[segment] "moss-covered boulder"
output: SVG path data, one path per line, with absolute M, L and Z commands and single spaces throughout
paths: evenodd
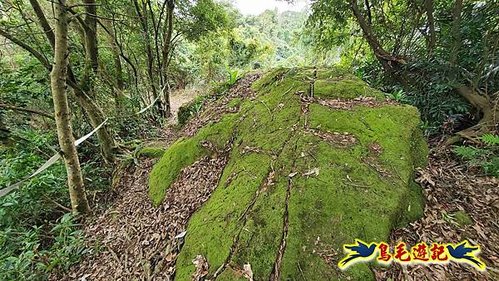
M 413 181 L 414 168 L 424 165 L 427 157 L 427 148 L 419 128 L 420 118 L 416 108 L 385 101 L 383 93 L 373 89 L 354 76 L 338 70 L 302 68 L 298 69 L 277 69 L 265 75 L 252 86 L 256 93 L 253 99 L 238 99 L 230 102 L 239 106 L 239 112 L 226 115 L 218 122 L 205 126 L 192 137 L 180 140 L 169 148 L 150 176 L 150 196 L 156 204 L 160 203 L 166 191 L 184 167 L 191 165 L 199 158 L 231 145 L 229 159 L 218 185 L 208 202 L 190 218 L 184 245 L 177 260 L 176 280 L 191 280 L 195 268 L 192 262 L 199 254 L 205 257 L 209 265 L 209 280 L 243 280 L 241 273 L 245 264 L 251 264 L 255 280 L 348 280 L 371 280 L 373 277 L 368 265 L 355 265 L 345 272 L 339 271 L 336 265 L 343 255 L 341 245 L 353 242 L 355 238 L 373 242 L 387 240 L 391 229 L 415 219 L 422 213 L 422 200 L 419 188 Z

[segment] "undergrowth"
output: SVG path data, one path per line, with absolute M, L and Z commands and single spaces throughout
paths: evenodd
M 69 208 L 70 204 L 66 181 L 66 170 L 60 161 L 36 177 L 27 181 L 17 190 L 0 199 L 0 280 L 47 280 L 50 274 L 56 272 L 62 273 L 79 260 L 85 252 L 82 233 L 75 217 L 70 214 Z M 15 183 L 30 174 L 45 162 L 48 158 L 54 154 L 53 147 L 57 147 L 56 138 L 53 134 L 45 134 L 31 130 L 12 131 L 12 138 L 16 139 L 15 143 L 0 145 L 0 189 Z M 87 190 L 90 194 L 100 192 L 108 183 L 107 177 L 102 175 L 109 172 L 97 162 L 88 159 L 83 162 L 83 172 L 86 177 Z M 83 146 L 80 150 L 84 152 L 90 149 Z
M 463 160 L 471 168 L 481 168 L 486 175 L 492 176 L 499 177 L 499 135 L 486 134 L 480 138 L 483 144 L 482 146 L 456 146 L 454 149 L 454 153 Z

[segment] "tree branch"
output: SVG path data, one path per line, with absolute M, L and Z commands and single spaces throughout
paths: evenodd
M 0 35 L 6 38 L 23 49 L 27 51 L 32 54 L 35 58 L 39 60 L 45 68 L 50 71 L 51 70 L 52 66 L 48 60 L 41 53 L 25 43 L 24 42 L 13 35 L 9 33 L 5 30 L 1 28 L 0 29 Z
M 33 109 L 24 108 L 0 103 L 0 108 L 10 110 L 22 112 L 25 112 L 35 114 L 49 118 L 53 120 L 55 119 L 53 115 L 39 110 Z

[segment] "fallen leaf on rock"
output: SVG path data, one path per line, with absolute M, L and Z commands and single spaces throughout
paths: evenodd
M 179 234 L 176 236 L 175 235 L 175 239 L 180 239 L 185 237 L 187 233 L 187 231 L 183 231 L 183 232 Z
M 199 255 L 192 261 L 196 268 L 196 270 L 194 274 L 193 275 L 193 280 L 196 281 L 201 281 L 208 275 L 208 271 L 209 267 L 207 260 L 201 255 Z

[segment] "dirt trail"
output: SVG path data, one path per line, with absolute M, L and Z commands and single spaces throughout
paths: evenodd
M 86 225 L 84 230 L 86 243 L 91 252 L 78 264 L 71 268 L 70 272 L 63 278 L 54 276 L 51 280 L 128 280 L 170 280 L 174 273 L 174 266 L 177 252 L 182 242 L 187 222 L 190 217 L 209 197 L 216 186 L 226 161 L 224 156 L 212 159 L 205 157 L 193 165 L 183 170 L 179 178 L 168 191 L 164 202 L 158 207 L 153 206 L 147 194 L 147 179 L 153 164 L 153 160 L 145 160 L 136 167 L 131 168 L 124 176 L 118 188 L 118 197 L 112 207 Z
M 200 95 L 199 89 L 195 88 L 186 88 L 186 89 L 174 91 L 170 97 L 170 101 L 172 116 L 168 122 L 168 124 L 176 124 L 177 122 L 179 109 L 184 105 L 190 102 Z

